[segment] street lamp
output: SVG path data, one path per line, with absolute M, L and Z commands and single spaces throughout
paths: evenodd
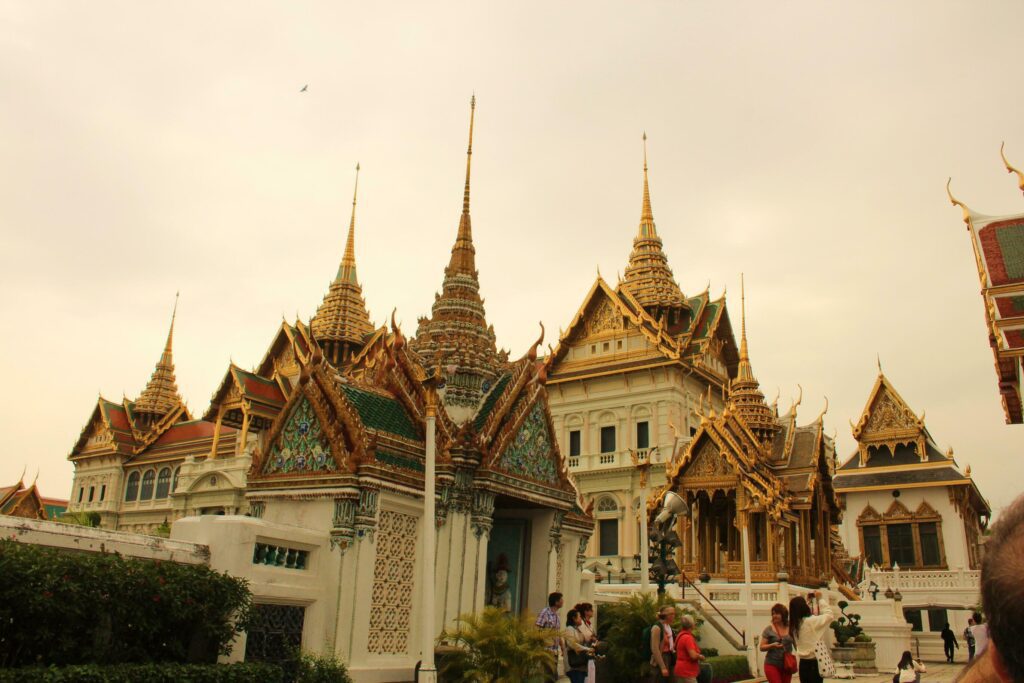
M 611 560 L 606 561 L 606 569 L 608 577 L 608 583 L 611 584 L 613 583 L 613 566 Z
M 633 571 L 641 571 L 641 555 L 638 553 L 633 555 Z

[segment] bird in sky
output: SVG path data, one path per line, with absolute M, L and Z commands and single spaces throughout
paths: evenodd
M 300 92 L 306 92 L 308 89 L 308 83 L 301 88 Z

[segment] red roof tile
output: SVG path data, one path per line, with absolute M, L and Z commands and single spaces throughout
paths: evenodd
M 195 421 L 179 423 L 172 426 L 154 442 L 153 446 L 157 446 L 205 438 L 212 438 L 216 427 L 215 423 L 199 420 Z M 222 436 L 235 432 L 236 430 L 225 425 L 222 429 Z

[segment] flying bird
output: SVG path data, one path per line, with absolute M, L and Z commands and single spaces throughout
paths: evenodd
M 308 83 L 301 88 L 300 92 L 306 92 L 308 89 Z

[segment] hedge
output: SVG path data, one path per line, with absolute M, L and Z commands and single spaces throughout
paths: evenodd
M 722 656 L 708 657 L 706 661 L 713 667 L 713 683 L 727 683 L 750 678 L 750 674 L 749 665 L 746 657 L 741 655 L 728 655 Z
M 284 683 L 284 674 L 279 666 L 266 663 L 243 663 L 215 665 L 161 663 L 157 664 L 123 664 L 106 666 L 93 664 L 62 667 L 28 667 L 16 669 L 0 669 L 0 683 L 137 683 L 142 680 L 151 683 Z
M 0 541 L 0 667 L 163 662 L 215 662 L 217 654 L 227 654 L 236 635 L 248 626 L 252 598 L 246 582 L 203 566 L 126 558 L 114 553 L 76 553 L 20 543 L 12 539 Z

